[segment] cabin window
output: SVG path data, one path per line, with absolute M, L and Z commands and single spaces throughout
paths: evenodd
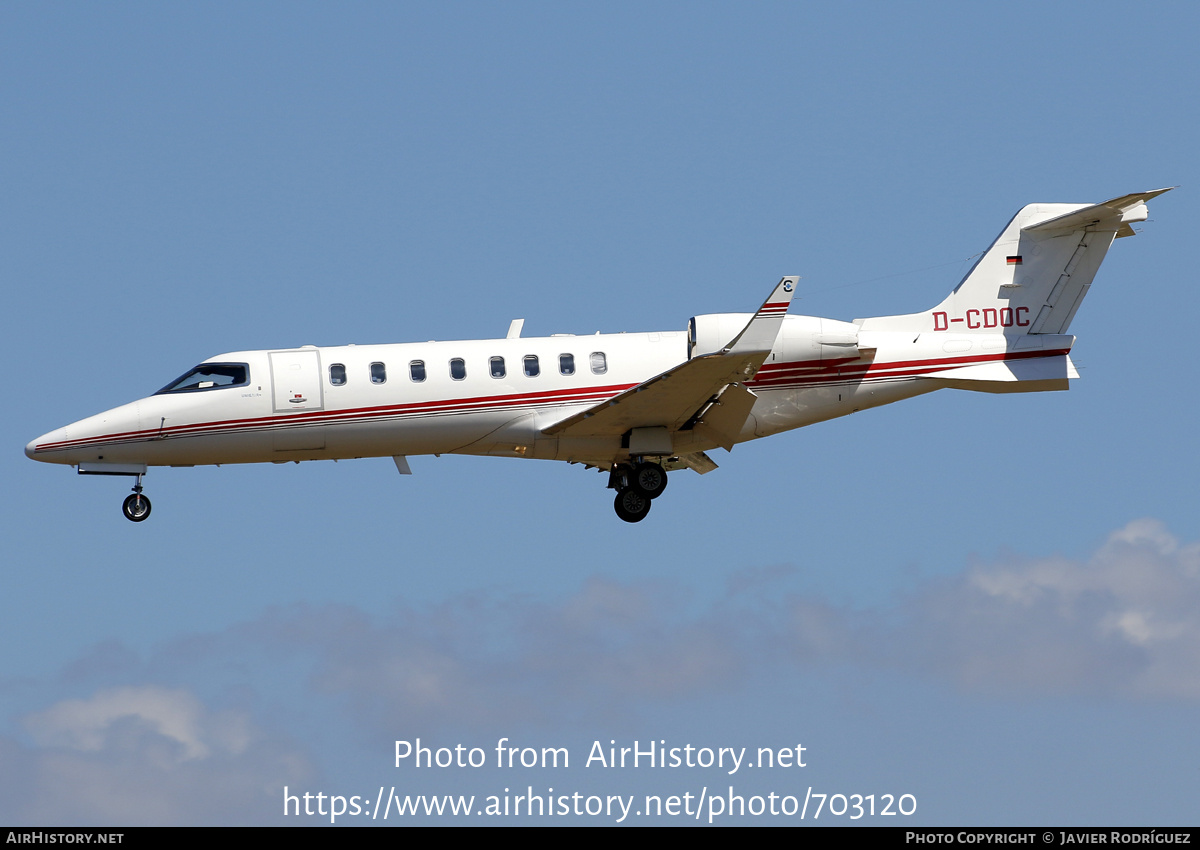
M 375 362 L 370 364 L 370 379 L 373 384 L 382 384 L 386 382 L 386 367 L 384 363 L 380 362 Z
M 463 380 L 466 376 L 465 360 L 459 358 L 455 358 L 450 361 L 450 373 L 453 380 Z
M 330 364 L 329 373 L 330 384 L 334 386 L 341 386 L 347 383 L 347 373 L 345 365 L 340 363 Z
M 426 370 L 424 361 L 420 360 L 415 360 L 410 362 L 410 377 L 413 382 L 422 382 L 426 380 Z
M 559 359 L 560 373 L 567 376 L 575 374 L 575 366 L 573 354 L 560 354 Z
M 589 359 L 591 370 L 593 374 L 605 374 L 607 370 L 606 354 L 602 352 L 592 352 Z
M 503 357 L 498 356 L 490 358 L 489 363 L 490 373 L 493 378 L 504 378 L 506 374 L 505 362 Z
M 528 355 L 523 358 L 524 374 L 529 377 L 537 377 L 540 373 L 540 367 L 537 355 Z
M 217 389 L 245 385 L 249 379 L 248 364 L 206 363 L 196 367 L 161 389 L 156 394 Z

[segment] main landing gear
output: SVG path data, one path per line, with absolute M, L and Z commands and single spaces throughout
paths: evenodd
M 626 522 L 635 523 L 645 518 L 651 508 L 651 502 L 665 491 L 667 484 L 667 472 L 659 463 L 639 461 L 633 464 L 619 464 L 614 466 L 610 473 L 609 487 L 616 490 L 614 508 L 619 518 Z
M 143 488 L 141 481 L 142 475 L 137 475 L 137 482 L 133 488 L 133 493 L 124 500 L 122 510 L 126 518 L 134 522 L 141 522 L 148 518 L 151 512 L 151 501 L 142 494 Z

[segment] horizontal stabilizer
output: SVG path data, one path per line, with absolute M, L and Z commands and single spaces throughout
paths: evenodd
M 1117 227 L 1135 222 L 1145 221 L 1148 216 L 1146 202 L 1174 188 L 1169 187 L 1148 192 L 1130 194 L 1090 206 L 1031 225 L 1022 228 L 1023 232 L 1044 233 L 1077 230 L 1088 226 L 1110 223 Z

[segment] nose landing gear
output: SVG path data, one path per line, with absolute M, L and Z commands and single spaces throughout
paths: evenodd
M 648 515 L 652 501 L 665 491 L 667 484 L 667 472 L 660 464 L 638 460 L 635 464 L 615 464 L 610 473 L 609 487 L 617 491 L 613 506 L 618 517 L 626 522 L 635 523 L 640 521 Z
M 96 461 L 87 461 L 79 463 L 76 471 L 81 475 L 92 475 L 134 477 L 136 482 L 132 489 L 134 493 L 123 500 L 122 511 L 126 518 L 134 522 L 141 522 L 148 518 L 151 512 L 151 504 L 149 499 L 143 495 L 142 479 L 147 470 L 147 465 L 142 463 L 126 463 L 106 461 L 102 457 Z
M 122 510 L 126 518 L 134 522 L 141 522 L 148 518 L 151 512 L 151 501 L 142 494 L 143 487 L 141 483 L 141 475 L 137 475 L 137 482 L 133 488 L 133 493 L 124 500 Z

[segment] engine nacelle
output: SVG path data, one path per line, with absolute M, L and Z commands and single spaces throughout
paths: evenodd
M 860 357 L 862 353 L 858 345 L 858 326 L 851 323 L 805 316 L 789 316 L 785 317 L 767 362 L 843 361 Z M 743 330 L 754 314 L 748 313 L 723 313 L 695 316 L 689 320 L 688 334 L 689 358 L 719 351 L 728 344 Z
M 709 314 L 692 317 L 689 321 L 688 330 L 688 352 L 689 358 L 719 351 L 737 336 L 746 326 L 754 314 L 750 313 L 724 313 L 720 314 Z

